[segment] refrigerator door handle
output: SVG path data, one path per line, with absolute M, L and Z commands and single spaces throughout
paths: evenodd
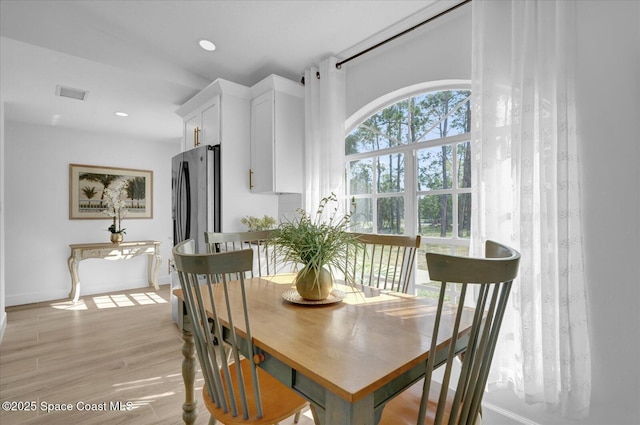
M 174 246 L 178 244 L 181 240 L 181 208 L 180 197 L 182 181 L 182 162 L 179 162 L 178 169 L 173 189 L 173 210 L 174 230 L 173 228 L 174 236 Z
M 173 219 L 174 223 L 173 228 L 173 244 L 176 245 L 182 241 L 182 211 L 180 211 L 180 194 L 182 191 L 182 162 L 179 162 L 175 185 L 173 195 Z
M 174 216 L 175 214 L 174 222 L 175 220 L 174 229 L 174 245 L 176 245 L 182 241 L 182 220 L 181 201 L 180 201 L 182 189 L 182 171 L 183 163 L 179 162 L 178 171 L 175 185 L 174 194 Z
M 189 238 L 190 234 L 191 206 L 190 181 L 187 161 L 180 162 L 176 185 L 175 208 L 175 219 L 176 223 L 175 230 L 175 236 L 176 240 L 173 242 L 176 244 Z M 186 206 L 186 215 L 184 210 Z
M 184 192 L 181 191 L 181 197 L 180 195 L 181 204 L 186 194 L 186 220 L 184 220 L 184 236 L 181 240 L 185 240 L 190 238 L 191 219 L 191 193 L 190 174 L 188 164 L 188 162 L 184 161 L 182 167 L 182 172 L 184 181 L 184 185 L 180 188 L 184 190 Z

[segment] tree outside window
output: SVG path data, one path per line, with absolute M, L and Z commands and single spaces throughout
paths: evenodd
M 470 94 L 469 90 L 443 90 L 417 95 L 388 106 L 367 118 L 345 138 L 346 169 L 348 198 L 355 201 L 356 209 L 352 217 L 352 231 L 388 234 L 421 234 L 423 242 L 422 252 L 418 254 L 417 286 L 429 284 L 423 252 L 430 251 L 468 255 L 471 215 L 471 160 L 470 143 L 471 115 Z

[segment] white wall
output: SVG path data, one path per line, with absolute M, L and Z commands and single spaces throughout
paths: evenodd
M 180 142 L 171 143 L 134 140 L 115 136 L 66 130 L 57 127 L 37 126 L 8 121 L 5 125 L 5 226 L 4 231 L 5 247 L 12 247 L 5 251 L 5 294 L 7 306 L 66 298 L 70 290 L 70 278 L 67 262 L 69 255 L 69 244 L 102 241 L 109 242 L 108 219 L 92 220 L 69 220 L 69 163 L 153 170 L 153 219 L 123 219 L 123 227 L 127 228 L 126 240 L 141 240 L 152 239 L 161 241 L 163 260 L 159 273 L 159 283 L 168 283 L 167 261 L 171 253 L 172 226 L 170 205 L 171 199 L 171 157 L 180 151 Z M 125 261 L 84 260 L 78 265 L 82 286 L 81 297 L 90 294 L 146 286 L 146 255 Z
M 640 161 L 640 87 L 640 2 L 620 1 L 577 2 L 578 18 L 578 43 L 577 116 L 581 147 L 582 167 L 585 257 L 590 306 L 590 317 L 593 385 L 591 415 L 579 423 L 598 425 L 640 424 L 640 377 L 638 363 L 640 356 L 640 307 L 640 177 L 638 165 Z M 466 6 L 460 10 L 345 65 L 347 74 L 347 114 L 352 114 L 382 95 L 424 81 L 448 79 L 471 79 L 471 7 Z M 545 414 L 541 405 L 529 406 L 505 394 L 494 396 L 490 393 L 484 399 L 515 414 L 517 418 L 529 423 L 550 424 L 575 423 L 555 415 Z M 514 423 L 506 418 L 491 421 L 495 425 Z
M 346 113 L 349 117 L 361 108 L 384 95 L 406 87 L 425 82 L 456 79 L 471 80 L 471 6 L 467 5 L 405 35 L 344 65 L 346 72 Z
M 597 424 L 640 424 L 640 330 L 640 171 L 640 2 L 620 1 L 597 2 L 578 2 L 577 113 L 579 139 L 581 144 L 584 203 L 584 239 L 586 246 L 585 256 L 591 309 L 590 320 L 592 338 L 593 414 L 588 423 Z

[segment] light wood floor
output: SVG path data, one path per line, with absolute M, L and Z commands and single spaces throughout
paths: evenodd
M 181 424 L 182 404 L 184 400 L 184 390 L 181 373 L 182 353 L 182 341 L 179 330 L 172 320 L 168 285 L 163 285 L 157 293 L 149 288 L 98 295 L 83 296 L 75 306 L 66 300 L 7 308 L 8 323 L 0 348 L 0 421 L 1 425 L 24 424 L 110 424 Z M 202 375 L 198 372 L 196 383 L 199 410 L 198 425 L 207 424 L 209 417 L 202 402 Z M 36 411 L 6 411 L 5 403 L 35 402 Z M 59 405 L 70 404 L 72 411 L 56 411 L 47 413 L 42 405 Z M 78 403 L 98 407 L 106 406 L 106 411 L 78 411 Z M 132 410 L 110 410 L 111 403 L 130 403 Z M 309 411 L 300 420 L 299 425 L 313 425 Z M 294 423 L 291 417 L 280 425 Z

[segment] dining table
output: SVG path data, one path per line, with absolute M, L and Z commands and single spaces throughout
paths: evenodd
M 433 354 L 437 365 L 443 362 L 452 343 L 455 307 L 445 305 L 440 325 L 436 353 L 430 351 L 438 300 L 419 296 L 358 286 L 334 284 L 334 290 L 326 301 L 312 302 L 296 297 L 293 285 L 295 274 L 287 273 L 270 276 L 247 278 L 245 284 L 252 337 L 257 351 L 260 367 L 309 401 L 316 425 L 374 425 L 378 423 L 384 407 L 389 400 L 424 376 L 426 359 Z M 193 424 L 198 413 L 194 390 L 196 368 L 194 342 L 189 318 L 184 307 L 179 325 L 182 329 L 183 347 L 182 371 L 185 387 L 185 400 L 182 417 L 186 424 Z M 455 352 L 462 353 L 466 347 L 473 311 L 465 311 L 461 319 L 460 331 L 455 341 Z M 241 308 L 239 287 L 231 284 L 230 304 L 235 308 Z M 182 301 L 182 291 L 178 289 L 173 292 Z M 236 329 L 245 326 L 236 322 Z

